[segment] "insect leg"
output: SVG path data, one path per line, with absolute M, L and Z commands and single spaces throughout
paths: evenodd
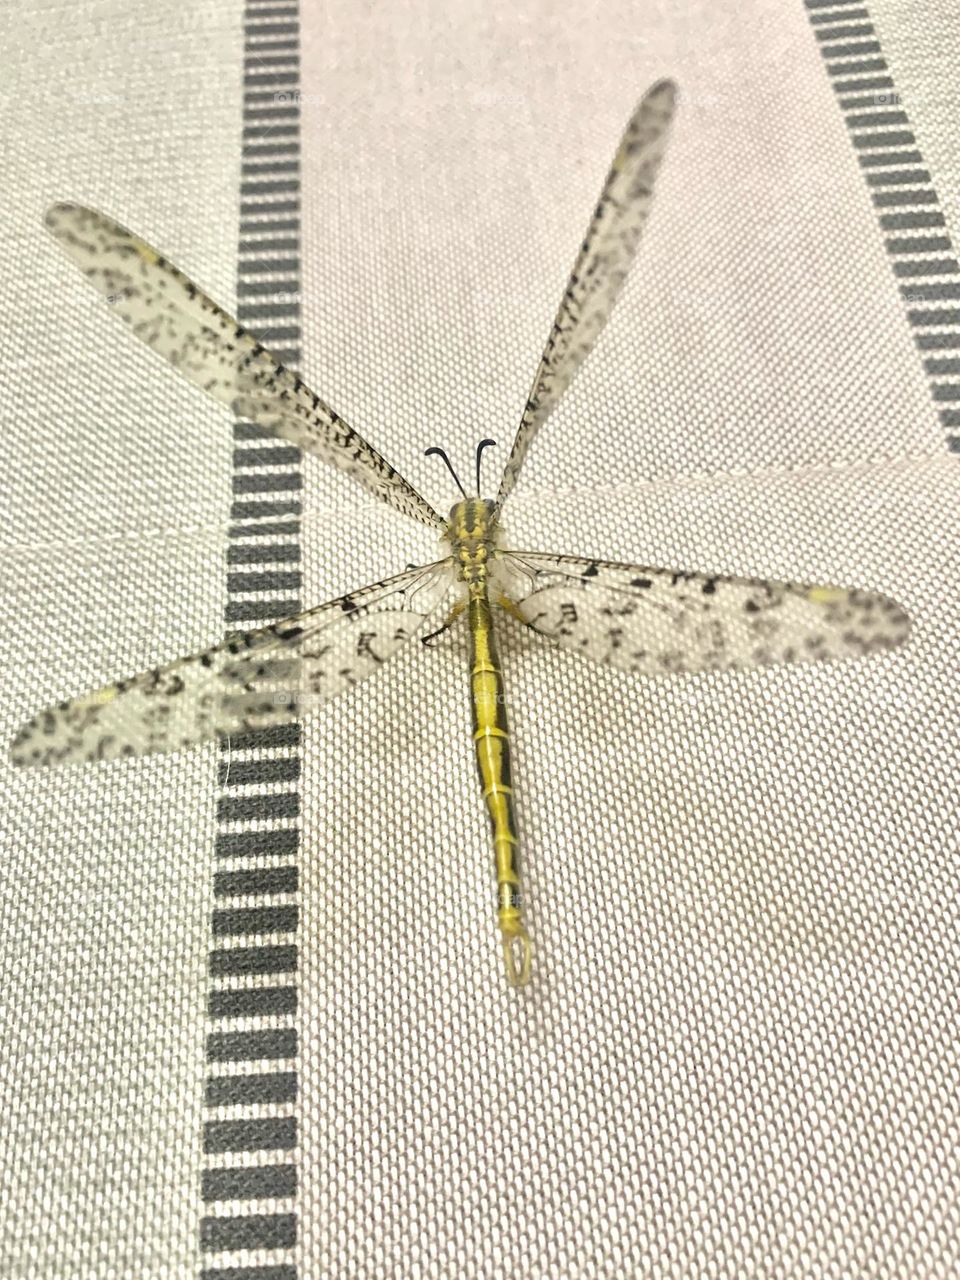
M 456 618 L 460 616 L 467 606 L 467 600 L 458 600 L 453 606 L 447 617 L 439 628 L 433 632 L 427 635 L 422 637 L 422 643 L 427 645 L 448 630 Z
M 516 603 L 505 594 L 501 593 L 497 598 L 498 605 L 502 608 L 512 617 L 526 627 L 530 627 L 529 621 L 524 617 Z

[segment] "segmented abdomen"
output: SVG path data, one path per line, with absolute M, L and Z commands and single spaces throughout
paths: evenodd
M 502 674 L 496 648 L 491 609 L 484 588 L 480 587 L 471 593 L 468 616 L 471 641 L 471 686 L 475 750 L 484 798 L 492 824 L 498 884 L 498 920 L 505 937 L 517 937 L 522 935 L 520 887 L 517 853 L 517 835 L 510 774 L 510 748 Z

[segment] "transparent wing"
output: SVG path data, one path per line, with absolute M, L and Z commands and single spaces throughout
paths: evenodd
M 63 249 L 141 340 L 154 349 L 196 386 L 244 418 L 265 427 L 348 474 L 392 508 L 440 531 L 444 521 L 399 473 L 346 422 L 176 268 L 143 241 L 103 214 L 75 204 L 59 203 L 47 210 L 46 224 Z
M 287 723 L 375 672 L 407 642 L 421 632 L 443 603 L 453 583 L 449 559 L 408 571 L 259 630 L 234 636 L 224 643 L 47 709 L 24 726 L 11 746 L 12 759 L 20 766 L 49 766 L 175 750 L 217 737 Z
M 533 383 L 500 485 L 497 504 L 502 504 L 510 493 L 536 433 L 550 415 L 592 349 L 617 300 L 633 260 L 651 207 L 654 184 L 665 148 L 677 90 L 670 80 L 657 82 L 641 100 L 625 130 L 567 285 Z
M 858 656 L 903 645 L 911 632 L 908 616 L 897 602 L 885 596 L 863 590 L 684 572 L 538 553 L 503 552 L 497 565 L 503 590 L 526 624 L 563 647 L 617 668 L 648 675 L 726 670 L 778 663 L 810 662 Z

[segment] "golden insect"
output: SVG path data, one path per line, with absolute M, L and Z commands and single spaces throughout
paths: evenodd
M 137 335 L 196 385 L 242 418 L 269 430 L 344 471 L 385 503 L 438 532 L 446 551 L 443 557 L 270 625 L 52 707 L 31 720 L 14 739 L 12 758 L 24 768 L 102 760 L 180 748 L 296 720 L 306 706 L 333 697 L 375 672 L 414 637 L 429 640 L 464 614 L 469 629 L 474 748 L 495 851 L 498 919 L 508 980 L 522 986 L 530 976 L 532 948 L 524 921 L 503 676 L 496 645 L 497 619 L 506 613 L 540 635 L 586 658 L 643 675 L 666 675 L 849 657 L 897 647 L 909 636 L 909 619 L 897 602 L 869 591 L 679 571 L 505 547 L 499 517 L 533 441 L 590 352 L 621 291 L 646 221 L 674 110 L 675 87 L 665 80 L 648 90 L 628 122 L 562 298 L 495 499 L 467 495 L 443 451 L 437 449 L 463 494 L 445 519 L 347 422 L 155 250 L 101 213 L 71 204 L 54 205 L 46 223 L 64 250 Z M 477 448 L 477 496 L 482 453 L 490 441 Z

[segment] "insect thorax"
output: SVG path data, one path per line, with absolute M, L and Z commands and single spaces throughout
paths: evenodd
M 470 586 L 485 584 L 490 573 L 492 556 L 501 539 L 495 501 L 487 499 L 471 498 L 457 503 L 451 508 L 444 537 L 451 544 L 458 580 Z

